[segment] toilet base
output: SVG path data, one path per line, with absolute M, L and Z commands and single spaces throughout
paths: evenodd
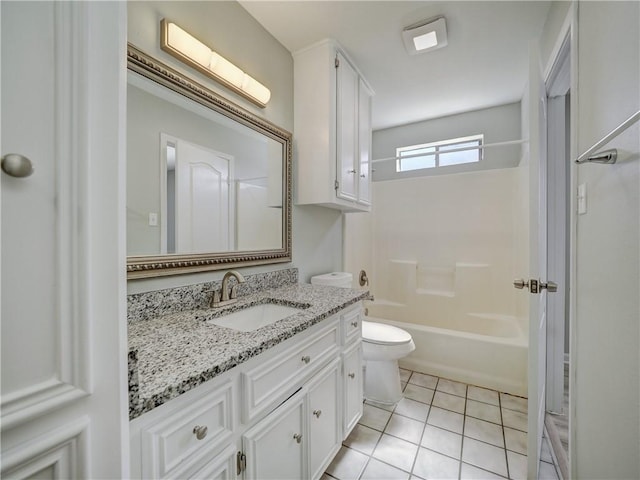
M 402 394 L 399 369 L 397 360 L 385 360 L 381 361 L 367 360 L 365 364 L 364 393 L 365 399 L 379 403 L 391 405 L 396 403 L 402 399 Z

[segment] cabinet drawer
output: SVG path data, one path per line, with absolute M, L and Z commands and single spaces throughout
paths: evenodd
M 339 337 L 337 317 L 326 321 L 328 324 L 301 344 L 295 345 L 283 353 L 242 374 L 243 408 L 243 422 L 248 423 L 269 407 L 275 402 L 283 400 L 297 389 L 307 379 L 330 358 L 338 354 Z
M 207 393 L 196 401 L 167 413 L 166 420 L 160 420 L 155 424 L 141 428 L 142 465 L 142 474 L 144 478 L 154 478 L 179 477 L 184 470 L 196 468 L 203 457 L 210 454 L 231 440 L 233 433 L 232 400 L 232 384 L 229 380 L 212 392 Z M 201 428 L 196 432 L 196 426 Z
M 359 303 L 358 305 L 345 313 L 341 314 L 342 336 L 343 345 L 346 345 L 356 340 L 361 338 L 362 326 L 362 309 Z

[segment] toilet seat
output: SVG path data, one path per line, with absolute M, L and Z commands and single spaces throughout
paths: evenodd
M 380 345 L 385 345 L 389 346 L 406 344 L 412 341 L 412 338 L 410 334 L 404 330 L 390 325 L 366 321 L 362 321 L 362 337 L 364 342 Z

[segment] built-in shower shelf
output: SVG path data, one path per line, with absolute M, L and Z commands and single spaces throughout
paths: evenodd
M 416 292 L 417 295 L 430 295 L 434 296 L 451 297 L 451 298 L 455 297 L 455 292 L 451 291 L 442 290 L 424 289 L 417 289 Z

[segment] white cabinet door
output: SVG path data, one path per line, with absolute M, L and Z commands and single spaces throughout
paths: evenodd
M 316 376 L 309 385 L 307 416 L 309 420 L 309 466 L 312 479 L 319 479 L 339 449 L 341 442 L 341 415 L 342 411 L 340 397 L 340 360 L 336 359 Z
M 343 391 L 344 403 L 343 426 L 343 438 L 346 438 L 361 417 L 363 412 L 363 385 L 362 362 L 362 344 L 360 340 L 345 350 L 343 356 L 343 378 L 344 384 Z
M 305 451 L 307 439 L 304 429 L 305 399 L 305 392 L 300 390 L 265 418 L 245 433 L 243 437 L 243 444 L 246 457 L 246 466 L 245 479 L 276 480 L 298 480 L 306 477 L 306 458 Z
M 336 194 L 340 198 L 348 200 L 356 200 L 357 196 L 358 144 L 358 95 L 359 77 L 356 71 L 339 51 L 336 56 L 338 62 L 337 73 L 337 165 L 336 169 L 339 185 Z
M 369 205 L 371 204 L 371 145 L 372 138 L 371 135 L 371 99 L 372 95 L 370 91 L 363 80 L 359 78 L 359 86 L 358 93 L 359 97 L 358 108 L 359 119 L 358 126 L 358 153 L 359 157 L 358 166 L 358 203 Z

